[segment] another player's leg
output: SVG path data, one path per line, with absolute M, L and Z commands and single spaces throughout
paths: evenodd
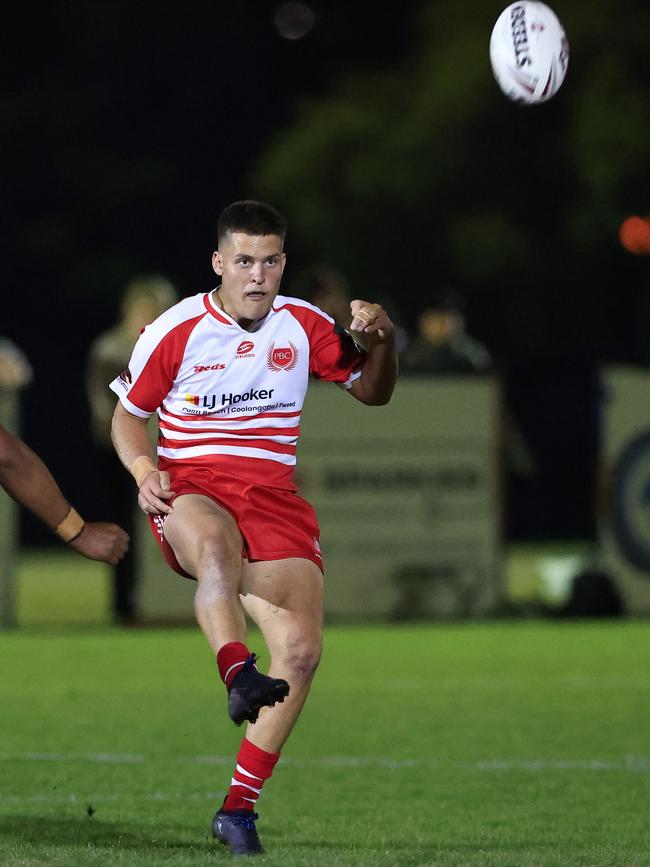
M 229 845 L 234 854 L 255 854 L 262 851 L 254 824 L 257 815 L 254 809 L 265 781 L 270 777 L 279 758 L 281 750 L 301 712 L 317 667 L 322 645 L 323 578 L 320 569 L 310 561 L 296 558 L 287 560 L 245 564 L 242 585 L 242 602 L 246 610 L 262 631 L 271 655 L 270 677 L 286 680 L 291 688 L 285 703 L 261 710 L 257 723 L 250 724 L 241 745 L 230 787 L 222 808 L 213 818 L 213 831 L 216 837 Z
M 194 603 L 197 619 L 216 657 L 221 677 L 229 691 L 229 714 L 237 725 L 246 720 L 256 720 L 261 707 L 270 706 L 285 699 L 289 688 L 286 682 L 258 673 L 254 658 L 245 643 L 245 620 L 239 596 L 242 573 L 242 537 L 231 514 L 206 496 L 187 494 L 175 498 L 173 512 L 164 519 L 164 534 L 181 568 L 198 580 Z

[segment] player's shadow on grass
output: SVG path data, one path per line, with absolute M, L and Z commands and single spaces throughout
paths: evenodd
M 136 850 L 143 853 L 171 853 L 175 851 L 190 853 L 205 853 L 217 847 L 217 843 L 209 835 L 207 829 L 198 833 L 193 840 L 184 839 L 188 834 L 187 826 L 178 826 L 171 830 L 167 822 L 162 830 L 150 826 L 140 827 L 122 822 L 109 822 L 86 816 L 75 818 L 58 818 L 30 816 L 7 818 L 0 827 L 0 840 L 15 846 L 24 843 L 41 848 L 54 847 L 79 847 L 116 848 L 120 850 Z

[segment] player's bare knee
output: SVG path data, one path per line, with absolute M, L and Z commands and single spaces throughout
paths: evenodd
M 301 638 L 285 646 L 282 653 L 281 666 L 286 672 L 289 679 L 295 681 L 309 681 L 316 671 L 320 661 L 322 646 L 320 640 Z
M 202 541 L 195 555 L 196 559 L 193 573 L 197 579 L 198 586 L 195 595 L 195 609 L 200 609 L 209 606 L 220 599 L 230 598 L 238 593 L 241 580 L 242 563 L 241 550 L 227 540 L 223 541 L 217 538 L 210 538 Z
M 197 553 L 197 564 L 200 574 L 208 576 L 217 574 L 223 571 L 230 574 L 233 570 L 240 574 L 242 566 L 241 544 L 238 539 L 231 538 L 228 534 L 218 534 L 205 536 L 199 543 Z

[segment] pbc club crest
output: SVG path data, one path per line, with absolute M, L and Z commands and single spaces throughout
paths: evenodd
M 287 371 L 295 368 L 298 358 L 298 351 L 295 345 L 291 342 L 288 347 L 276 348 L 273 342 L 267 352 L 267 366 L 270 370 L 277 371 L 283 370 Z

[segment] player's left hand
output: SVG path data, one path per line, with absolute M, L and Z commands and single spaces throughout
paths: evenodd
M 114 565 L 124 556 L 129 546 L 129 537 L 123 529 L 113 523 L 95 522 L 86 522 L 83 527 L 80 534 L 68 544 L 85 557 L 89 559 L 102 561 Z
M 394 334 L 394 325 L 386 312 L 381 305 L 361 300 L 352 300 L 350 306 L 352 318 L 350 331 L 368 335 L 374 335 L 382 342 Z

